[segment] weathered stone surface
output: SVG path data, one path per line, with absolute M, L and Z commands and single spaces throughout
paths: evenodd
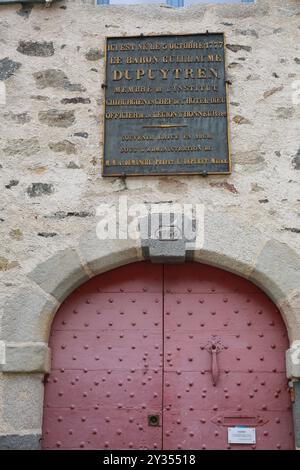
M 65 219 L 71 217 L 76 217 L 83 218 L 95 216 L 93 212 L 83 211 L 78 211 L 80 212 L 74 211 L 67 212 L 63 211 L 59 211 L 50 215 L 46 215 L 44 216 L 45 218 L 56 219 Z
M 143 217 L 139 218 L 139 228 L 141 241 L 142 253 L 145 259 L 149 259 L 154 263 L 170 263 L 175 264 L 180 263 L 184 263 L 187 258 L 187 254 L 190 248 L 187 243 L 186 237 L 184 233 L 184 229 L 193 228 L 193 221 L 187 219 L 182 213 L 169 211 L 164 213 L 150 213 Z M 192 244 L 195 240 L 196 232 L 191 230 L 192 240 L 187 240 Z
M 300 170 L 300 146 L 299 148 L 296 155 L 294 156 L 292 161 L 293 165 L 296 170 Z
M 257 256 L 266 240 L 263 234 L 255 228 L 248 225 L 238 226 L 235 220 L 228 215 L 217 212 L 205 213 L 204 226 L 204 246 L 194 253 L 194 260 L 200 262 L 206 263 L 223 268 L 231 272 L 248 277 L 251 271 L 251 267 L 255 262 Z
M 295 113 L 295 109 L 292 107 L 280 107 L 276 109 L 276 113 L 279 119 L 288 119 L 292 118 Z
M 298 233 L 296 234 L 300 233 L 300 228 L 290 227 L 284 227 L 284 229 L 282 230 L 287 231 L 293 233 Z
M 37 182 L 39 183 L 33 183 L 28 187 L 26 191 L 29 196 L 32 197 L 39 197 L 45 195 L 49 195 L 53 193 L 54 191 L 54 186 L 51 184 L 47 183 L 43 183 Z
M 260 165 L 264 164 L 265 160 L 265 159 L 262 153 L 258 150 L 253 150 L 251 151 L 241 152 L 233 156 L 235 163 L 238 163 L 244 165 Z
M 31 98 L 29 99 L 34 99 L 40 101 L 48 101 L 49 99 L 49 97 L 41 95 L 33 95 L 29 97 Z
M 1 366 L 1 365 L 5 364 L 6 360 L 6 356 L 5 352 L 6 354 L 5 342 L 2 340 L 0 340 L 0 368 Z
M 54 55 L 54 49 L 53 42 L 45 42 L 47 41 L 42 42 L 28 41 L 20 40 L 19 43 L 17 50 L 20 53 L 28 56 L 45 57 L 49 57 L 53 55 Z
M 252 81 L 256 81 L 260 80 L 260 76 L 257 74 L 251 74 L 247 76 L 246 79 Z
M 277 302 L 278 307 L 279 307 L 287 327 L 290 343 L 291 345 L 294 341 L 298 341 L 300 337 L 300 292 L 299 288 L 294 291 L 288 296 L 281 299 Z
M 4 435 L 0 434 L 0 450 L 41 450 L 41 436 L 42 438 L 41 432 L 37 434 L 8 434 Z
M 20 68 L 22 64 L 18 62 L 12 60 L 7 57 L 4 57 L 6 58 L 0 60 L 0 81 L 3 81 L 9 78 L 14 75 L 15 72 Z
M 238 124 L 251 124 L 250 120 L 249 120 L 246 118 L 240 115 L 236 115 L 235 117 L 234 115 L 233 121 Z
M 37 235 L 41 237 L 47 238 L 51 238 L 57 236 L 57 233 L 55 232 L 38 232 L 38 234 Z
M 258 202 L 262 204 L 268 203 L 270 201 L 266 198 L 264 199 L 260 199 Z
M 89 279 L 75 250 L 71 249 L 67 249 L 57 253 L 49 259 L 41 263 L 32 271 L 28 275 L 28 277 L 42 288 L 46 292 L 50 294 L 59 301 L 61 301 L 72 291 L 82 283 Z
M 0 334 L 1 338 L 11 342 L 33 341 L 47 342 L 48 340 L 50 326 L 55 312 L 58 306 L 57 302 L 44 294 L 38 289 L 34 289 L 29 286 L 21 289 L 13 295 L 4 300 L 3 311 Z
M 6 146 L 3 149 L 4 154 L 8 156 L 13 156 L 17 155 L 24 156 L 29 156 L 37 154 L 40 150 L 40 146 L 38 138 L 33 137 L 26 139 L 22 138 L 18 139 L 9 139 Z
M 264 191 L 264 188 L 256 183 L 252 183 L 251 186 L 251 191 L 253 192 L 257 192 Z
M 28 19 L 31 13 L 33 8 L 33 4 L 29 4 L 31 3 L 27 4 L 21 4 L 21 6 L 20 10 L 17 11 L 17 14 L 25 19 Z
M 68 82 L 68 78 L 62 70 L 52 69 L 48 69 L 37 72 L 34 73 L 33 76 L 36 82 L 36 87 L 42 89 L 49 87 L 52 88 L 64 88 L 65 83 Z
M 242 64 L 234 62 L 233 62 L 229 64 L 228 65 L 228 69 L 241 69 L 243 68 Z
M 37 342 L 32 342 L 30 343 L 6 343 L 5 358 L 5 363 L 0 365 L 0 369 L 4 372 L 41 372 L 45 373 L 50 371 L 50 350 L 45 343 Z
M 269 240 L 258 255 L 251 273 L 250 279 L 257 284 L 263 287 L 269 294 L 274 301 L 279 301 L 288 295 L 292 291 L 299 287 L 300 283 L 300 260 L 296 253 L 287 245 L 274 240 Z
M 245 36 L 251 36 L 256 38 L 260 37 L 259 36 L 256 30 L 252 29 L 249 29 L 243 30 L 238 29 L 235 31 L 237 35 L 238 34 Z
M 13 239 L 19 241 L 23 240 L 23 233 L 21 229 L 17 228 L 15 229 L 11 229 L 9 233 L 9 236 Z
M 88 50 L 88 51 L 85 55 L 86 59 L 90 61 L 96 61 L 104 57 L 104 53 L 101 49 L 93 48 L 92 48 Z
M 267 98 L 278 92 L 283 90 L 284 87 L 281 85 L 282 86 L 271 88 L 273 89 L 267 90 L 265 93 L 264 91 L 263 97 L 266 98 Z
M 288 378 L 295 378 L 300 379 L 300 340 L 293 342 L 290 347 L 286 353 L 286 373 Z
M 16 186 L 20 183 L 19 182 L 18 180 L 9 180 L 11 181 L 7 184 L 5 186 L 6 189 L 11 189 L 11 188 Z
M 262 0 L 258 0 L 260 1 L 255 1 L 255 4 L 246 5 L 242 4 L 235 4 L 229 5 L 231 4 L 222 5 L 222 8 L 216 8 L 215 12 L 217 16 L 224 20 L 224 18 L 240 19 L 244 19 L 249 18 L 251 22 L 251 26 L 253 23 L 252 18 L 258 19 L 261 17 L 265 17 L 270 12 L 270 7 L 269 3 Z M 273 6 L 274 0 L 273 0 L 272 5 Z
M 210 185 L 212 187 L 216 187 L 223 188 L 228 191 L 234 194 L 238 194 L 238 190 L 237 189 L 233 184 L 226 181 L 222 181 L 224 182 L 211 182 Z
M 67 140 L 62 140 L 64 141 L 54 142 L 49 142 L 49 144 L 48 145 L 51 150 L 55 152 L 62 152 L 68 154 L 75 154 L 76 152 L 76 145 L 73 143 Z
M 65 89 L 69 91 L 85 91 L 85 88 L 79 84 L 75 84 L 71 83 L 69 79 L 63 71 L 59 69 L 46 69 L 33 74 L 34 80 L 35 78 L 37 88 L 41 89 L 50 88 L 60 88 Z
M 226 44 L 226 47 L 233 52 L 238 52 L 242 50 L 244 50 L 248 52 L 251 52 L 252 48 L 251 46 L 240 45 Z
M 82 257 L 86 262 L 89 268 L 94 274 L 98 274 L 128 263 L 143 259 L 139 242 L 131 239 L 125 240 L 101 240 L 96 236 L 96 231 L 92 231 L 82 237 L 79 244 L 79 251 Z
M 36 166 L 34 165 L 33 167 L 29 167 L 28 170 L 33 173 L 35 174 L 39 174 L 39 175 L 44 173 L 47 172 L 48 168 L 47 166 L 39 166 L 41 165 Z
M 288 17 L 292 17 L 299 16 L 300 14 L 300 10 L 298 2 L 292 1 L 288 3 L 282 3 L 281 1 L 281 6 L 280 4 L 278 10 L 278 14 L 279 16 Z
M 30 122 L 31 118 L 28 112 L 16 113 L 10 112 L 8 112 L 3 114 L 4 119 L 15 122 L 17 124 L 24 124 Z
M 185 239 L 179 239 L 181 240 L 168 241 L 150 240 L 148 246 L 148 254 L 144 256 L 146 259 L 150 259 L 152 263 L 158 263 L 175 264 L 184 263 L 186 259 Z
M 51 127 L 68 127 L 75 123 L 75 115 L 73 110 L 68 111 L 53 109 L 49 109 L 51 110 L 44 111 L 40 111 L 38 115 L 40 122 L 46 124 Z
M 86 132 L 78 132 L 74 133 L 74 136 L 76 136 L 84 138 L 88 138 L 89 134 Z
M 90 104 L 91 102 L 92 101 L 88 98 L 80 97 L 75 97 L 71 98 L 65 98 L 61 100 L 61 103 L 64 104 Z
M 2 404 L 3 408 L 2 415 L 3 419 L 15 432 L 19 433 L 28 430 L 34 430 L 41 429 L 42 425 L 43 397 L 44 393 L 43 378 L 43 374 L 24 374 L 20 373 L 18 374 L 11 373 L 7 374 L 3 374 L 3 400 Z
M 7 271 L 16 267 L 20 265 L 19 264 L 18 261 L 14 260 L 12 260 L 12 261 L 4 257 L 0 257 L 0 271 Z
M 72 161 L 68 163 L 66 167 L 70 169 L 80 169 L 81 167 L 74 162 Z
M 85 92 L 86 90 L 87 89 L 80 84 L 74 84 L 70 83 L 66 85 L 65 84 L 65 89 L 66 89 L 72 92 Z

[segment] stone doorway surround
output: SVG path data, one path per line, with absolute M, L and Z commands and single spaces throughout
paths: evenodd
M 55 314 L 63 300 L 77 287 L 93 276 L 132 262 L 149 259 L 153 262 L 180 263 L 189 260 L 214 266 L 228 271 L 250 280 L 262 289 L 278 307 L 285 322 L 289 337 L 290 347 L 286 353 L 287 374 L 294 392 L 294 424 L 296 440 L 296 447 L 300 449 L 300 256 L 287 245 L 266 236 L 251 226 L 242 226 L 234 217 L 216 213 L 205 215 L 202 247 L 195 249 L 183 239 L 153 238 L 149 237 L 145 228 L 146 218 L 140 220 L 140 238 L 136 240 L 99 240 L 94 230 L 83 235 L 76 246 L 59 251 L 50 258 L 36 266 L 24 279 L 24 286 L 15 296 L 4 300 L 0 340 L 0 371 L 2 375 L 0 382 L 0 449 L 38 449 L 40 445 L 44 389 L 43 385 L 44 375 L 49 372 L 51 365 L 48 343 L 51 326 Z M 163 217 L 160 217 L 160 228 L 164 230 Z

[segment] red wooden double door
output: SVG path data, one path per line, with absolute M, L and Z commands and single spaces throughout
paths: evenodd
M 222 270 L 197 263 L 187 263 L 183 265 L 153 265 L 146 261 L 125 266 L 95 277 L 73 292 L 61 306 L 55 318 L 51 332 L 52 370 L 46 381 L 43 430 L 43 447 L 50 449 L 294 449 L 294 444 L 291 406 L 285 373 L 285 351 L 288 347 L 287 333 L 279 312 L 266 295 L 250 282 Z M 255 444 L 229 444 L 228 428 L 240 429 L 255 429 Z

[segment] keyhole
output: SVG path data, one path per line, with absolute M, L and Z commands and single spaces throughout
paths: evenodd
M 159 426 L 159 415 L 148 415 L 148 425 L 151 426 Z

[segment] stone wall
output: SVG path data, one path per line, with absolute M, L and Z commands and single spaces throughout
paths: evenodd
M 120 196 L 127 195 L 129 202 L 196 202 L 204 204 L 206 212 L 212 220 L 221 218 L 225 231 L 227 216 L 233 217 L 246 232 L 251 232 L 255 247 L 262 240 L 272 238 L 299 253 L 300 241 L 300 196 L 299 191 L 300 151 L 297 127 L 299 120 L 300 108 L 295 95 L 299 77 L 299 25 L 300 5 L 298 0 L 258 0 L 253 5 L 202 5 L 180 9 L 163 6 L 94 6 L 92 2 L 62 0 L 49 8 L 39 5 L 32 7 L 16 5 L 0 6 L 0 83 L 6 91 L 6 104 L 0 104 L 0 173 L 2 181 L 0 212 L 1 243 L 0 248 L 0 296 L 14 296 L 22 286 L 26 291 L 25 276 L 58 251 L 75 247 L 87 231 L 93 231 L 97 222 L 96 207 L 103 202 L 117 202 Z M 104 56 L 105 36 L 152 34 L 200 33 L 207 30 L 215 32 L 225 31 L 227 39 L 227 62 L 228 78 L 232 83 L 229 89 L 230 130 L 233 168 L 231 176 L 202 176 L 101 178 L 103 106 Z M 0 380 L 0 411 L 5 402 L 10 410 L 10 401 L 23 401 L 28 407 L 28 415 L 20 413 L 19 421 L 4 410 L 0 419 L 0 434 L 10 433 L 13 440 L 25 433 L 36 442 L 41 423 L 41 412 L 29 414 L 32 398 L 38 404 L 42 396 L 42 374 L 22 375 L 10 373 Z M 248 253 L 248 248 L 239 237 L 239 249 Z M 208 232 L 213 241 L 215 232 Z

